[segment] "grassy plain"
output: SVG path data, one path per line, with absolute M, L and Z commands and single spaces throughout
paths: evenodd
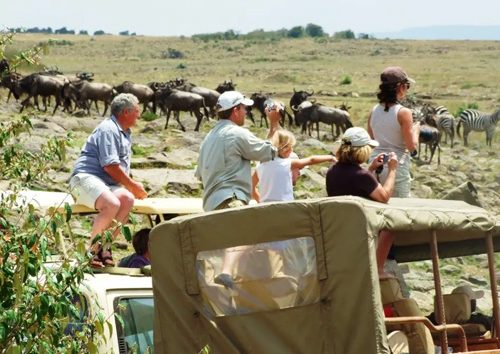
M 375 102 L 375 95 L 381 70 L 388 65 L 401 65 L 417 82 L 412 91 L 418 95 L 430 96 L 435 103 L 445 105 L 453 113 L 463 104 L 476 102 L 481 110 L 491 111 L 500 105 L 500 41 L 407 41 L 385 40 L 337 40 L 329 38 L 315 39 L 291 39 L 275 41 L 248 41 L 244 40 L 205 42 L 188 38 L 170 37 L 74 36 L 22 34 L 16 36 L 14 51 L 53 39 L 69 41 L 72 45 L 49 45 L 43 57 L 43 63 L 49 67 L 58 67 L 62 72 L 94 71 L 96 81 L 118 84 L 126 80 L 142 83 L 153 81 L 164 81 L 177 77 L 184 77 L 201 86 L 212 88 L 226 79 L 232 79 L 237 85 L 237 89 L 248 94 L 258 91 L 274 92 L 276 97 L 287 103 L 294 88 L 321 91 L 326 95 L 317 97 L 318 101 L 327 104 L 339 104 L 346 99 L 352 107 L 351 113 L 355 124 L 363 124 L 369 109 Z M 180 50 L 186 57 L 179 59 L 164 59 L 161 54 L 169 48 Z M 348 85 L 339 85 L 345 75 L 351 76 L 352 83 Z M 348 97 L 351 92 L 359 93 L 359 98 Z M 347 96 L 329 96 L 336 92 Z

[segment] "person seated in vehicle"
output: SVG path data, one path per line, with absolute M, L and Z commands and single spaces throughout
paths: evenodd
M 329 197 L 348 195 L 357 196 L 383 203 L 387 203 L 392 195 L 395 184 L 396 170 L 398 166 L 398 160 L 395 152 L 381 153 L 377 155 L 365 169 L 361 165 L 367 162 L 373 148 L 379 146 L 378 142 L 372 139 L 366 130 L 360 127 L 351 127 L 345 131 L 336 154 L 338 162 L 330 167 L 326 175 L 326 189 Z M 394 277 L 384 271 L 384 265 L 394 239 L 393 233 L 381 229 L 379 236 L 376 255 L 379 278 Z M 378 181 L 377 176 L 385 164 L 388 171 L 387 177 L 383 184 Z
M 455 288 L 450 294 L 465 294 L 470 300 L 470 304 L 471 314 L 469 318 L 465 323 L 480 324 L 484 326 L 486 330 L 492 331 L 493 321 L 492 316 L 485 315 L 476 311 L 476 300 L 482 298 L 484 295 L 484 291 L 480 290 L 475 291 L 468 285 L 462 285 Z M 435 324 L 437 324 L 434 311 L 426 317 Z
M 135 253 L 121 259 L 118 265 L 119 267 L 136 268 L 142 268 L 150 264 L 149 239 L 149 234 L 151 229 L 145 228 L 140 230 L 134 234 L 132 242 L 135 252 Z

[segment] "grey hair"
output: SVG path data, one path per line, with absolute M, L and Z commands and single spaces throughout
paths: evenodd
M 138 105 L 140 103 L 139 102 L 136 96 L 132 94 L 128 93 L 121 93 L 114 97 L 113 101 L 111 103 L 111 111 L 112 115 L 116 117 L 122 113 L 125 109 L 129 109 L 134 107 Z

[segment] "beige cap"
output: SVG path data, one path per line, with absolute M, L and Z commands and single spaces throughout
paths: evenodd
M 352 127 L 347 129 L 344 134 L 342 138 L 342 143 L 350 145 L 354 147 L 360 147 L 368 145 L 375 147 L 379 146 L 379 142 L 372 140 L 368 133 L 364 128 L 358 127 Z

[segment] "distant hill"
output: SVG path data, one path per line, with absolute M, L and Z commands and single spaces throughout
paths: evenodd
M 372 34 L 377 38 L 404 39 L 436 40 L 440 39 L 447 40 L 500 40 L 500 26 L 475 26 L 453 25 L 441 26 L 417 27 L 404 29 L 396 32 L 386 32 L 376 33 Z

